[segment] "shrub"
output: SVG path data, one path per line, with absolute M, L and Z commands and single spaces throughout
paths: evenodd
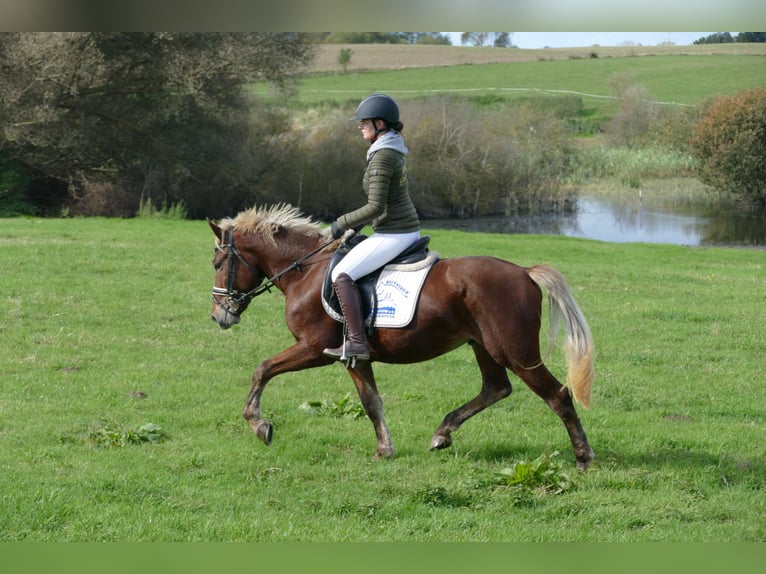
M 94 179 L 88 178 L 81 174 L 79 178 L 70 182 L 72 198 L 67 210 L 68 214 L 72 216 L 84 216 L 127 217 L 136 212 L 130 192 L 123 187 L 115 184 L 105 179 Z
M 701 119 L 695 127 L 691 141 L 691 150 L 699 162 L 699 177 L 706 184 L 731 192 L 742 199 L 766 205 L 766 113 L 766 86 L 744 90 L 731 96 L 719 97 L 709 104 Z
M 408 171 L 414 199 L 420 213 L 427 217 L 466 217 L 478 215 L 557 209 L 564 202 L 561 186 L 571 153 L 565 121 L 550 113 L 549 109 L 525 102 L 478 108 L 470 102 L 444 98 L 406 104 L 406 115 L 412 127 L 407 130 L 407 142 L 414 153 L 408 161 Z
M 656 102 L 644 86 L 633 82 L 629 74 L 614 74 L 609 78 L 610 92 L 619 102 L 619 111 L 611 118 L 606 127 L 606 135 L 611 145 L 637 147 L 659 144 L 666 147 L 685 151 L 695 123 L 698 119 L 698 110 L 693 106 L 686 106 L 682 104 L 662 103 Z
M 619 111 L 614 115 L 607 128 L 607 133 L 611 142 L 616 145 L 639 145 L 645 140 L 647 133 L 652 125 L 656 120 L 658 113 L 658 106 L 653 100 L 644 86 L 627 82 L 621 74 L 611 80 L 611 90 L 619 99 Z
M 20 215 L 33 215 L 36 211 L 35 207 L 29 200 L 27 196 L 26 191 L 31 179 L 20 166 L 16 165 L 12 162 L 8 162 L 0 160 L 0 217 L 6 217 Z

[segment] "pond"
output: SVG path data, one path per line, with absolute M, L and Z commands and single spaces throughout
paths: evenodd
M 578 200 L 576 212 L 503 217 L 480 217 L 462 220 L 427 220 L 422 223 L 425 228 L 446 229 L 492 233 L 563 235 L 612 242 L 664 243 L 691 246 L 731 246 L 766 247 L 766 209 L 747 209 L 701 201 L 666 202 L 636 198 L 632 201 L 602 197 L 583 196 Z

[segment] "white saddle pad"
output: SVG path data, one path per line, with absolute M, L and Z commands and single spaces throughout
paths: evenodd
M 376 283 L 377 307 L 374 322 L 375 327 L 398 328 L 408 325 L 413 318 L 418 298 L 426 277 L 432 266 L 439 258 L 438 253 L 431 251 L 424 260 L 413 264 L 395 265 L 388 265 L 384 267 Z

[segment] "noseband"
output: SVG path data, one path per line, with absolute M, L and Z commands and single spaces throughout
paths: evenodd
M 218 246 L 221 250 L 228 249 L 227 266 L 227 285 L 226 289 L 213 286 L 212 291 L 212 297 L 214 302 L 222 307 L 226 312 L 236 316 L 240 314 L 242 307 L 247 305 L 253 298 L 270 290 L 277 280 L 290 271 L 302 269 L 302 265 L 306 260 L 325 248 L 336 240 L 331 239 L 307 255 L 294 262 L 288 267 L 262 283 L 264 275 L 257 270 L 245 260 L 234 244 L 234 228 L 230 227 L 227 234 L 227 242 Z M 257 286 L 248 292 L 239 292 L 234 285 L 234 256 L 240 261 L 257 280 Z M 217 296 L 224 297 L 223 302 L 217 299 Z

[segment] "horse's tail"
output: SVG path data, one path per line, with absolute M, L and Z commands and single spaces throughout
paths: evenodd
M 550 353 L 554 345 L 561 321 L 563 320 L 566 339 L 564 349 L 568 367 L 567 383 L 576 401 L 587 408 L 591 401 L 591 388 L 595 373 L 593 364 L 594 344 L 590 330 L 583 314 L 573 297 L 571 290 L 562 274 L 550 266 L 538 265 L 527 270 L 530 277 L 538 286 L 544 287 L 547 292 L 550 309 L 549 345 L 546 356 Z

